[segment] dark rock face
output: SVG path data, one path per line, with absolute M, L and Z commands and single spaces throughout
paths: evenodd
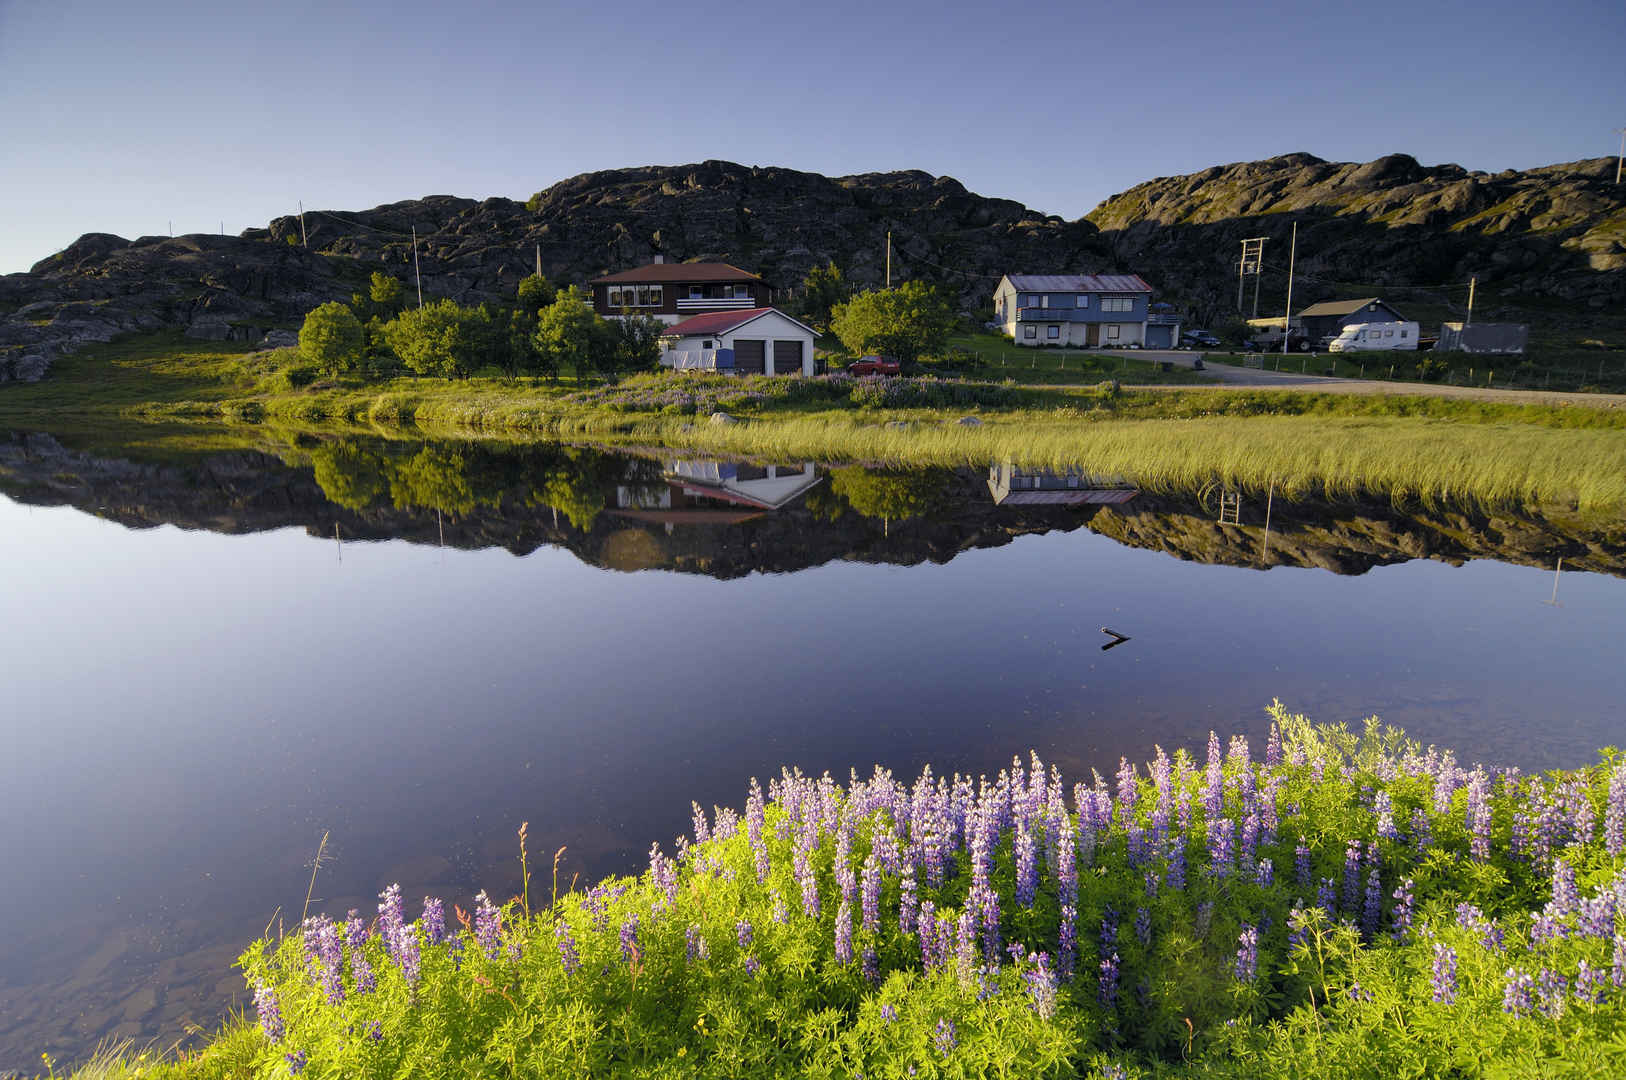
M 1196 321 L 1218 321 L 1234 312 L 1236 263 L 1241 239 L 1266 235 L 1266 264 L 1279 274 L 1285 270 L 1291 224 L 1298 222 L 1298 272 L 1294 307 L 1350 293 L 1329 284 L 1336 281 L 1429 285 L 1466 282 L 1470 275 L 1507 293 L 1599 309 L 1626 301 L 1626 191 L 1613 185 L 1615 159 L 1594 159 L 1521 172 L 1473 173 L 1451 164 L 1425 167 L 1408 155 L 1392 155 L 1367 163 L 1330 163 L 1306 154 L 1293 154 L 1148 181 L 1104 202 L 1085 219 L 1099 226 L 1119 265 L 1146 273 L 1160 291 L 1183 301 Z

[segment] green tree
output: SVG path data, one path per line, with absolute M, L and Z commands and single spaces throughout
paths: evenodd
M 606 361 L 606 353 L 614 350 L 613 331 L 591 308 L 584 293 L 574 285 L 557 295 L 553 303 L 542 310 L 535 336 L 535 344 L 546 368 L 553 372 L 570 369 L 580 381 L 596 370 L 613 369 L 613 359 Z
M 850 467 L 831 471 L 831 491 L 842 497 L 860 515 L 885 521 L 910 519 L 926 513 L 941 500 L 946 483 L 946 476 L 939 470 L 916 470 L 896 472 Z
M 466 377 L 483 362 L 491 359 L 499 343 L 491 313 L 484 307 L 466 308 L 448 299 L 433 302 L 422 308 L 409 309 L 384 326 L 383 334 L 390 348 L 409 369 L 421 375 L 439 375 L 447 378 Z
M 667 326 L 658 319 L 645 315 L 630 315 L 617 320 L 606 320 L 613 337 L 613 370 L 606 373 L 611 375 L 652 370 L 659 366 L 660 340 Z
M 555 302 L 558 290 L 544 275 L 532 274 L 524 278 L 519 282 L 516 295 L 518 308 L 533 320 L 537 318 L 541 310 Z
M 339 506 L 358 511 L 383 502 L 389 491 L 389 462 L 382 456 L 348 439 L 316 447 L 311 453 L 315 480 L 329 500 Z
M 299 334 L 300 352 L 307 360 L 318 365 L 331 375 L 357 368 L 363 355 L 364 335 L 362 325 L 349 306 L 338 302 L 328 302 L 319 306 L 308 313 Z
M 877 352 L 897 357 L 906 364 L 943 348 L 954 325 L 954 312 L 946 298 L 936 289 L 923 283 L 911 281 L 896 289 L 864 292 L 833 309 L 830 327 L 849 350 L 855 353 Z
M 436 509 L 456 515 L 465 514 L 473 510 L 477 503 L 467 477 L 465 457 L 461 451 L 437 445 L 425 445 L 416 456 L 400 465 L 390 478 L 390 493 L 393 504 L 400 509 L 419 508 Z
M 826 267 L 814 267 L 804 279 L 800 310 L 808 322 L 817 328 L 828 328 L 833 311 L 837 306 L 846 302 L 853 296 L 853 290 L 835 263 L 831 260 Z

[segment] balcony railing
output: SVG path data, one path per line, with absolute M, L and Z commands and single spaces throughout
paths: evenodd
M 752 309 L 757 305 L 753 297 L 710 298 L 680 297 L 676 301 L 676 308 L 679 312 L 692 311 L 720 311 Z
M 1175 326 L 1180 324 L 1181 320 L 1178 315 L 1158 313 L 1153 313 L 1148 315 L 1146 320 L 1148 325 L 1155 326 Z
M 1026 307 L 1017 309 L 1017 322 L 1086 322 L 1090 309 Z

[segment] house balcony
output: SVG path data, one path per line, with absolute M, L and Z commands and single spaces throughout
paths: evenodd
M 679 297 L 676 301 L 676 311 L 681 312 L 699 312 L 745 310 L 756 307 L 756 301 L 753 297 L 707 298 Z
M 1152 313 L 1147 316 L 1146 321 L 1149 326 L 1178 326 L 1181 322 L 1180 316 L 1172 314 Z
M 1017 322 L 1086 322 L 1091 309 L 1069 308 L 1060 308 L 1026 307 L 1017 309 Z

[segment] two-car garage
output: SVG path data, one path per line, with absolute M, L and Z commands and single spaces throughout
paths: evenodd
M 662 338 L 663 348 L 669 352 L 732 350 L 733 370 L 738 374 L 812 375 L 814 371 L 814 331 L 772 307 L 706 314 L 675 324 Z

